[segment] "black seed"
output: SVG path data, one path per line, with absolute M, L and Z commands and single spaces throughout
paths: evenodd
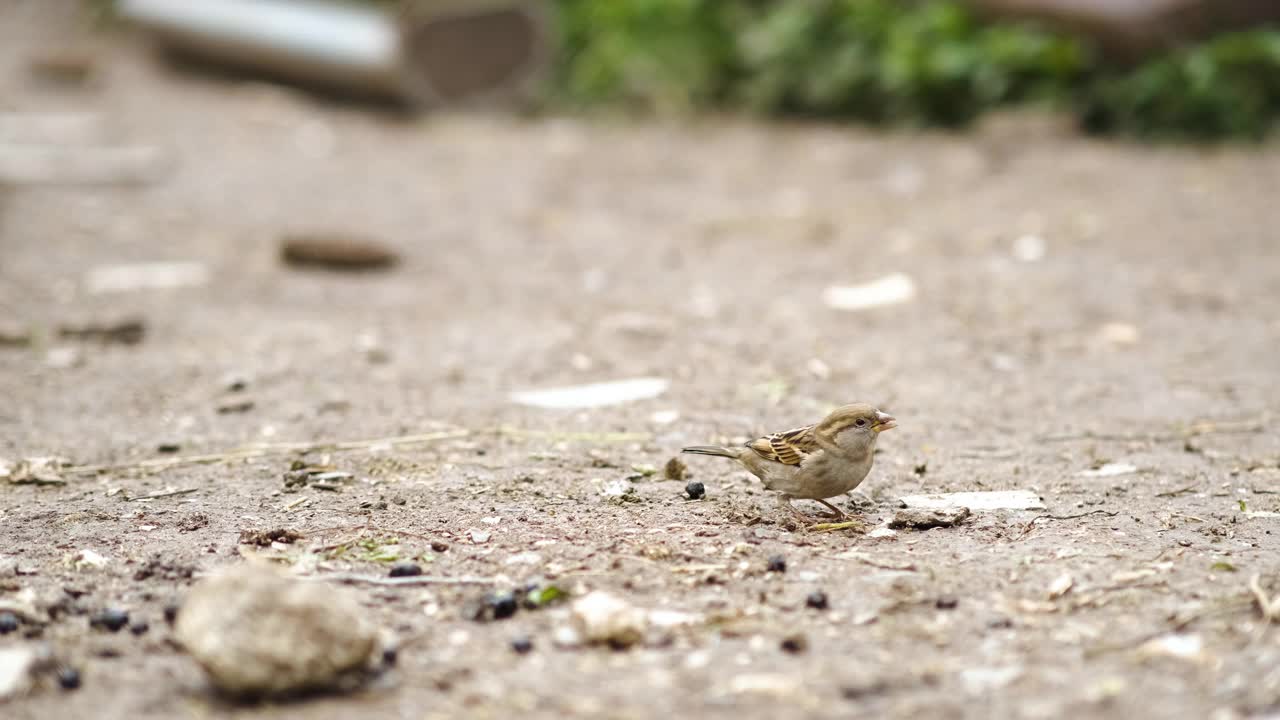
M 948 610 L 956 608 L 958 604 L 958 598 L 950 595 L 944 595 L 938 597 L 935 602 L 936 608 L 942 610 Z
M 505 591 L 492 593 L 486 598 L 486 602 L 491 609 L 494 619 L 503 619 L 511 617 L 517 612 L 518 606 L 518 602 L 514 593 Z
M 787 565 L 785 557 L 781 555 L 773 555 L 768 560 L 768 565 L 767 569 L 769 572 L 786 573 Z
M 181 448 L 180 444 L 177 442 L 163 442 L 157 445 L 157 452 L 166 454 L 179 452 Z
M 518 654 L 525 654 L 533 650 L 533 642 L 528 636 L 520 636 L 511 640 L 511 649 Z
M 127 612 L 114 608 L 107 608 L 91 618 L 90 623 L 91 627 L 95 627 L 105 629 L 111 632 L 116 632 L 129 624 L 129 616 Z
M 408 562 L 400 562 L 392 566 L 389 573 L 390 577 L 413 577 L 422 575 L 422 570 L 420 566 L 414 563 Z
M 167 624 L 172 625 L 176 620 L 179 610 L 179 606 L 175 604 L 168 604 L 163 609 L 163 617 Z
M 826 610 L 829 606 L 828 598 L 825 592 L 819 590 L 809 594 L 806 599 L 806 606 L 818 610 Z
M 705 495 L 705 487 L 702 482 L 692 481 L 686 485 L 685 492 L 691 500 L 701 500 Z
M 145 621 L 139 621 L 130 626 L 130 632 L 137 637 L 145 634 L 149 631 L 149 624 Z
M 808 647 L 807 638 L 801 634 L 796 634 L 785 637 L 780 644 L 781 649 L 786 652 L 795 654 L 804 652 Z
M 16 615 L 10 612 L 4 612 L 0 614 L 0 635 L 5 635 L 19 630 L 19 621 Z
M 382 655 L 383 664 L 387 666 L 391 666 L 396 664 L 398 660 L 398 649 L 394 647 L 388 647 L 383 650 Z
M 74 690 L 80 687 L 81 683 L 81 676 L 77 669 L 70 667 L 61 667 L 57 673 L 57 679 L 59 686 L 65 690 Z

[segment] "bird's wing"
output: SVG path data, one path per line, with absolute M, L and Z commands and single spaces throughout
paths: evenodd
M 748 447 L 763 458 L 784 464 L 796 466 L 800 465 L 807 456 L 820 449 L 813 432 L 815 426 L 811 425 L 768 435 L 747 443 Z

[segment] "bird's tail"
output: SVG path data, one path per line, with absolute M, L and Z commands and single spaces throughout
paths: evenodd
M 691 446 L 689 447 L 684 447 L 681 452 L 686 453 L 703 455 L 724 457 L 736 459 L 739 455 L 736 449 L 728 448 L 720 446 Z

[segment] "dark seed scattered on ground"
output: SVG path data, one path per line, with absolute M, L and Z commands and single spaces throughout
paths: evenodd
M 175 604 L 169 604 L 164 607 L 163 614 L 164 619 L 167 624 L 172 625 L 176 620 L 179 610 L 179 606 Z
M 503 619 L 508 618 L 514 615 L 518 608 L 518 604 L 515 594 L 511 592 L 503 591 L 493 593 L 488 596 L 487 601 L 492 610 L 493 617 L 496 619 Z
M 687 484 L 685 489 L 686 493 L 691 500 L 701 500 L 705 495 L 705 487 L 702 482 L 692 481 Z
M 520 636 L 511 640 L 511 649 L 518 654 L 526 654 L 533 650 L 533 642 L 528 636 Z
M 284 237 L 281 244 L 281 257 L 284 262 L 293 266 L 355 271 L 387 268 L 396 264 L 400 258 L 394 250 L 381 242 L 369 237 L 330 232 L 297 234 Z
M 829 607 L 828 597 L 824 591 L 814 591 L 807 596 L 806 601 L 806 606 L 813 609 L 824 610 Z
M 0 635 L 5 635 L 19 630 L 19 620 L 15 614 L 8 612 L 4 612 L 0 614 Z
M 794 654 L 804 652 L 808 647 L 807 638 L 801 634 L 795 634 L 786 637 L 780 642 L 780 647 L 783 651 Z
M 165 454 L 176 453 L 180 451 L 181 447 L 180 443 L 173 441 L 165 441 L 157 444 L 157 452 Z
M 434 552 L 444 552 L 448 550 L 450 546 L 446 543 L 441 541 L 434 541 L 431 543 L 431 547 Z
M 137 637 L 145 634 L 149 631 L 149 624 L 145 621 L 138 621 L 130 626 L 130 632 Z
M 91 627 L 101 628 L 113 632 L 117 632 L 129 623 L 129 617 L 128 613 L 122 610 L 114 608 L 107 608 L 91 618 L 90 623 Z
M 398 649 L 394 647 L 388 647 L 383 650 L 382 657 L 382 661 L 385 666 L 392 666 L 396 664 L 398 660 Z
M 787 568 L 787 563 L 785 557 L 781 555 L 773 555 L 768 560 L 768 565 L 767 569 L 769 572 L 782 573 L 786 572 Z
M 80 673 L 77 669 L 70 667 L 61 667 L 57 673 L 57 680 L 60 687 L 65 690 L 73 690 L 78 689 L 81 685 L 81 677 Z
M 390 569 L 389 577 L 412 577 L 422 575 L 422 569 L 418 564 L 409 562 L 402 562 L 394 564 Z
M 948 610 L 956 608 L 958 604 L 958 598 L 950 595 L 944 595 L 937 598 L 934 605 L 939 609 Z

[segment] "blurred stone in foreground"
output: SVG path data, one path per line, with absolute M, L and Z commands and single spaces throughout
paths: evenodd
M 205 670 L 214 686 L 230 696 L 249 698 L 292 695 L 305 692 L 343 690 L 357 686 L 374 667 L 380 647 L 379 634 L 357 601 L 344 591 L 328 585 L 294 580 L 268 567 L 249 564 L 228 570 L 200 582 L 192 589 L 180 609 L 175 628 L 176 640 Z
M 256 73 L 364 98 L 390 100 L 412 107 L 521 99 L 531 87 L 550 56 L 541 2 L 509 0 L 459 3 L 409 3 L 399 14 L 373 7 L 305 0 L 221 0 L 217 2 L 193 2 L 189 0 L 120 0 L 120 14 L 152 36 L 160 47 L 174 55 L 236 70 Z
M 975 6 L 990 15 L 1041 20 L 1068 30 L 1082 33 L 1095 39 L 1107 53 L 1117 57 L 1131 59 L 1178 44 L 1201 39 L 1219 32 L 1244 29 L 1280 19 L 1280 3 L 1273 0 L 971 0 Z

